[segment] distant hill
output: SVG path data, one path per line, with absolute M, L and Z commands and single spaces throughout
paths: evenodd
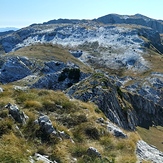
M 152 28 L 154 30 L 160 32 L 158 33 L 163 33 L 163 22 L 162 20 L 158 20 L 150 18 L 140 14 L 130 15 L 123 15 L 113 14 L 110 14 L 103 16 L 93 20 L 95 21 L 106 24 L 132 24 L 144 26 Z
M 0 32 L 13 31 L 19 30 L 17 29 L 19 28 L 11 27 L 7 27 L 3 28 L 0 28 Z

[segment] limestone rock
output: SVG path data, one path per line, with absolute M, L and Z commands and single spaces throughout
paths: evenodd
M 54 128 L 51 121 L 50 120 L 48 116 L 41 114 L 38 119 L 39 120 L 34 121 L 39 124 L 42 131 L 46 133 L 44 134 L 50 135 L 48 134 L 52 134 L 56 135 L 57 133 L 57 132 Z
M 87 151 L 87 154 L 92 157 L 100 157 L 101 159 L 101 155 L 96 148 L 92 147 L 89 147 Z
M 58 163 L 56 161 L 52 161 L 48 159 L 48 156 L 42 155 L 38 153 L 35 153 L 34 157 L 30 157 L 30 163 L 35 163 L 35 160 L 38 161 L 45 163 Z
M 114 135 L 116 137 L 123 138 L 127 138 L 127 135 L 117 126 L 110 122 L 107 122 L 107 127 L 108 131 Z
M 3 88 L 0 87 L 0 93 L 4 92 L 3 91 Z
M 140 142 L 139 140 L 137 144 L 137 148 L 136 152 L 139 159 L 140 160 L 145 160 L 150 161 L 154 163 L 162 163 L 163 161 L 163 152 L 160 151 L 155 147 L 148 144 L 142 140 L 140 140 Z
M 43 88 L 57 90 L 64 90 L 73 85 L 73 84 L 78 82 L 87 76 L 88 75 L 81 72 L 79 67 L 71 63 L 64 64 L 63 62 L 57 62 L 51 61 L 53 62 L 47 62 L 45 67 L 41 70 L 46 74 L 44 76 L 39 79 L 39 80 L 32 85 L 32 88 Z
M 149 100 L 138 94 L 131 93 L 127 92 L 129 93 L 122 94 L 124 95 L 123 97 L 132 105 L 135 110 L 135 114 L 137 118 L 136 122 L 138 123 L 136 124 L 146 128 L 149 128 L 149 126 L 156 125 L 163 125 L 163 111 L 162 106 L 159 105 L 154 103 L 153 101 Z
M 10 104 L 8 104 L 4 107 L 8 108 L 9 112 L 9 114 L 13 117 L 16 122 L 25 124 L 27 119 L 28 119 L 28 116 L 24 114 L 26 113 L 20 111 L 18 107 L 15 105 L 13 105 L 9 103 Z
M 60 71 L 65 67 L 68 65 L 66 64 L 65 63 L 53 60 L 53 61 L 44 62 L 44 66 L 41 71 L 46 74 L 53 73 Z
M 5 83 L 7 83 L 15 81 L 23 78 L 27 76 L 32 74 L 31 70 L 27 67 L 30 65 L 30 60 L 29 62 L 28 58 L 22 57 L 11 57 L 7 59 L 2 66 L 1 70 L 0 71 L 0 82 Z
M 134 114 L 128 113 L 126 118 L 126 113 L 121 106 L 117 97 L 118 97 L 118 94 L 116 86 L 112 82 L 110 79 L 104 76 L 103 77 L 94 75 L 95 76 L 91 75 L 93 76 L 87 78 L 85 81 L 81 81 L 81 82 L 73 86 L 65 92 L 69 95 L 75 98 L 79 99 L 83 101 L 91 101 L 98 105 L 99 109 L 101 109 L 104 113 L 109 119 L 110 121 L 119 126 L 126 129 L 135 129 L 136 122 Z M 131 123 L 134 123 L 134 125 L 131 125 Z M 81 90 L 83 91 L 78 91 Z
M 27 86 L 21 87 L 23 86 L 14 86 L 14 88 L 15 90 L 26 91 L 29 89 Z

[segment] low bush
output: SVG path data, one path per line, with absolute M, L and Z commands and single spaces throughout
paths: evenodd
M 98 140 L 100 137 L 100 135 L 98 129 L 96 127 L 88 126 L 89 127 L 85 128 L 85 133 L 89 138 Z
M 74 148 L 71 149 L 72 156 L 75 157 L 81 157 L 86 154 L 87 150 L 88 149 L 84 146 L 81 146 L 81 144 L 76 145 Z
M 0 117 L 2 118 L 6 118 L 8 115 L 8 110 L 1 110 L 0 113 Z
M 6 118 L 0 121 L 0 137 L 4 134 L 6 134 L 10 132 L 12 130 L 13 122 L 11 119 L 7 118 Z
M 64 116 L 63 116 L 61 120 L 63 124 L 64 124 L 69 127 L 74 127 L 72 126 L 80 125 L 82 123 L 87 122 L 87 118 L 86 115 L 81 115 L 83 114 L 79 115 L 72 114 Z

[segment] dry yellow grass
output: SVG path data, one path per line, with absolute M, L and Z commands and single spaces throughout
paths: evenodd
M 25 163 L 29 156 L 36 152 L 38 152 L 50 156 L 50 159 L 55 160 L 59 162 L 69 162 L 73 161 L 73 158 L 77 158 L 78 162 L 100 162 L 98 161 L 108 162 L 109 159 L 112 163 L 117 162 L 126 161 L 131 161 L 136 160 L 135 151 L 136 146 L 136 142 L 139 138 L 135 132 L 127 132 L 129 139 L 116 139 L 113 135 L 109 134 L 107 130 L 105 125 L 101 125 L 95 121 L 102 116 L 105 120 L 107 119 L 102 112 L 98 109 L 96 105 L 92 103 L 85 103 L 78 100 L 70 100 L 65 94 L 61 92 L 57 92 L 50 90 L 45 90 L 31 89 L 27 91 L 18 91 L 9 86 L 1 86 L 6 89 L 1 95 L 2 98 L 7 100 L 4 103 L 0 100 L 0 105 L 4 105 L 9 102 L 13 101 L 13 104 L 17 104 L 20 109 L 26 113 L 30 117 L 25 126 L 17 124 L 20 128 L 20 130 L 24 136 L 22 138 L 13 127 L 6 128 L 0 127 L 0 131 L 8 132 L 6 133 L 2 133 L 2 138 L 0 138 L 0 144 L 1 146 L 0 151 L 6 158 L 10 157 L 12 161 L 6 161 L 11 162 L 17 161 L 20 159 L 22 163 Z M 39 125 L 33 123 L 38 117 L 39 115 L 38 110 L 45 114 L 49 116 L 52 123 L 54 127 L 58 130 L 63 131 L 71 137 L 71 139 L 62 139 L 62 141 L 54 137 L 50 137 L 47 141 L 43 141 L 39 135 L 40 134 Z M 102 161 L 97 158 L 92 158 L 86 154 L 87 150 L 90 146 L 94 147 L 100 152 L 102 156 Z M 7 111 L 0 114 L 3 119 L 3 123 L 6 124 L 11 122 L 9 121 L 4 122 L 6 117 Z M 12 152 L 9 148 L 10 148 L 12 144 L 16 152 Z M 4 161 L 4 157 L 0 157 L 0 162 L 7 163 Z M 25 155 L 24 154 L 27 150 L 31 151 Z M 11 125 L 15 123 L 17 122 L 12 122 Z M 8 144 L 4 146 L 7 141 Z M 8 157 L 5 156 L 8 154 Z M 9 151 L 8 153 L 5 151 Z
M 11 133 L 9 134 L 3 135 L 0 141 L 0 162 L 6 163 L 17 162 L 25 163 L 29 162 L 28 159 L 31 154 L 32 156 L 32 151 L 28 145 L 26 141 L 21 138 L 18 138 L 15 134 Z
M 12 55 L 20 56 L 24 56 L 35 59 L 40 60 L 40 65 L 42 61 L 49 61 L 54 60 L 61 61 L 65 63 L 70 62 L 70 61 L 78 65 L 81 69 L 81 71 L 87 72 L 91 72 L 92 70 L 87 66 L 81 62 L 79 60 L 69 53 L 69 49 L 58 45 L 46 44 L 37 44 L 39 45 L 34 45 L 26 47 L 20 49 L 15 52 L 12 52 L 8 54 L 9 56 Z
M 38 109 L 42 108 L 42 104 L 38 101 L 32 100 L 28 100 L 27 102 L 26 100 L 24 104 L 26 108 L 33 108 Z
M 162 145 L 163 141 L 162 139 L 163 135 L 163 127 L 159 126 L 157 127 L 151 127 L 148 129 L 143 128 L 141 127 L 137 127 L 137 132 L 140 134 L 141 138 L 149 144 L 156 146 L 160 151 L 163 151 L 163 143 Z

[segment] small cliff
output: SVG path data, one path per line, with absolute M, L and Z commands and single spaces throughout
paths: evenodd
M 67 93 L 70 96 L 83 101 L 91 101 L 98 105 L 98 106 L 104 113 L 108 118 L 111 121 L 121 127 L 125 129 L 129 129 L 134 130 L 137 125 L 142 126 L 148 128 L 149 126 L 156 125 L 163 125 L 163 110 L 162 106 L 155 104 L 154 102 L 144 98 L 140 95 L 138 94 L 134 94 L 130 93 L 125 90 L 124 93 L 119 87 L 118 88 L 112 80 L 101 74 L 95 74 L 90 77 L 73 86 L 69 89 L 68 89 Z

